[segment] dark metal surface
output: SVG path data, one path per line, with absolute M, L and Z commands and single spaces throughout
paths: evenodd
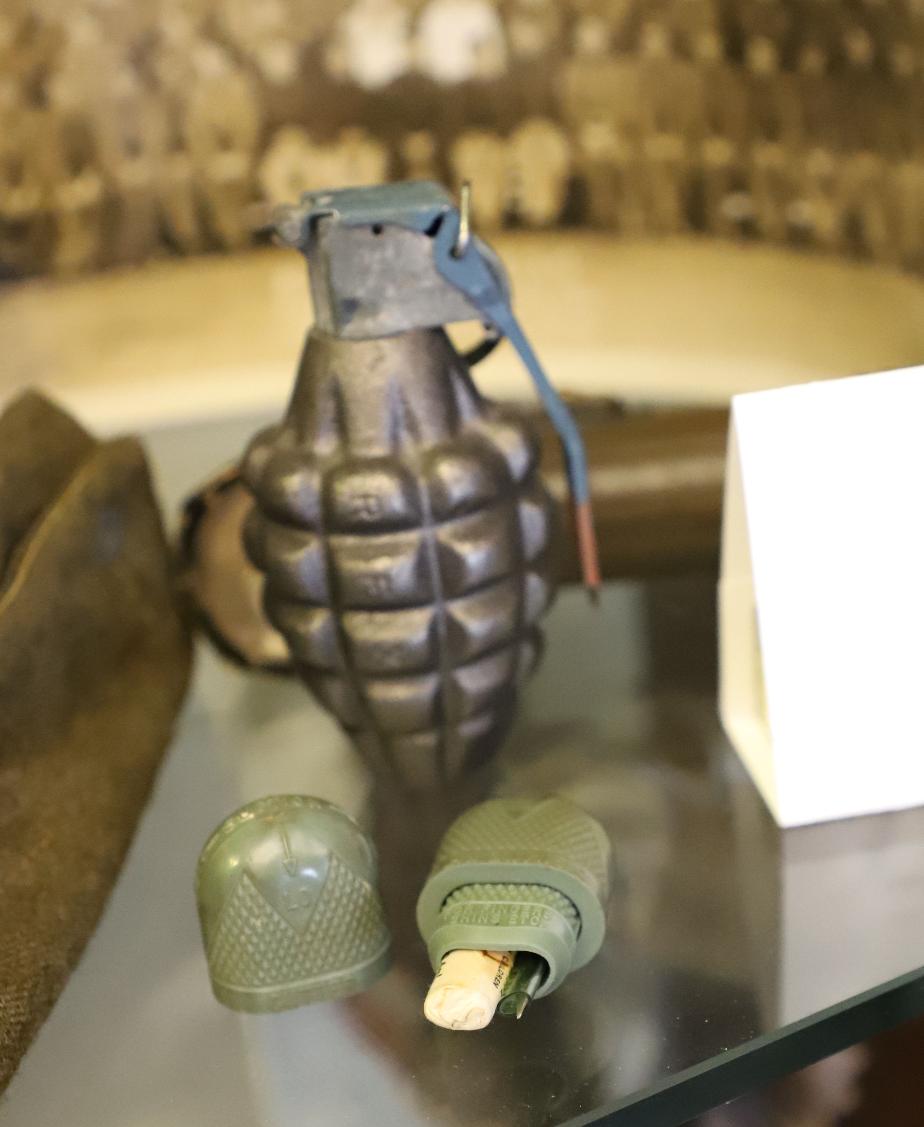
M 609 401 L 582 401 L 575 405 L 590 455 L 595 517 L 600 537 L 602 573 L 609 580 L 713 570 L 718 566 L 721 506 L 728 418 L 725 410 L 673 410 L 627 415 Z M 244 556 L 242 527 L 254 501 L 235 467 L 212 478 L 185 501 L 179 546 L 184 579 L 202 627 L 220 651 L 245 664 L 285 672 L 292 671 L 287 644 L 264 616 L 261 598 L 262 576 Z M 540 415 L 532 418 L 542 439 L 542 475 L 554 497 L 565 500 L 567 484 L 553 429 Z M 561 559 L 556 561 L 557 577 L 564 583 L 580 580 L 580 564 L 573 539 L 560 537 Z
M 408 182 L 306 193 L 297 205 L 279 209 L 276 227 L 279 240 L 307 254 L 316 327 L 344 339 L 378 338 L 413 329 L 481 319 L 484 314 L 470 293 L 447 279 L 437 266 L 435 231 L 445 217 L 456 212 L 455 200 L 442 185 L 425 181 Z M 509 284 L 503 266 L 488 244 L 460 233 L 451 253 L 462 255 L 473 241 L 473 255 L 485 260 L 509 302 Z
M 518 686 L 535 665 L 539 650 L 537 623 L 551 599 L 552 504 L 537 474 L 538 444 L 525 423 L 479 397 L 467 369 L 440 328 L 369 341 L 347 341 L 314 330 L 309 334 L 294 394 L 284 422 L 257 435 L 245 457 L 244 476 L 258 504 L 245 530 L 249 556 L 266 575 L 265 604 L 270 620 L 285 637 L 302 676 L 378 767 L 416 785 L 454 776 L 493 755 L 510 724 Z
M 312 258 L 311 289 L 318 327 L 350 340 L 389 335 L 417 327 L 479 319 L 479 312 L 463 294 L 439 275 L 434 266 L 432 240 L 423 234 L 398 227 L 346 227 L 329 220 L 319 222 L 316 242 L 317 256 Z

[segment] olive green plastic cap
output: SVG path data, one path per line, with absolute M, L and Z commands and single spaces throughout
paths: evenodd
M 455 821 L 444 836 L 432 870 L 417 903 L 417 922 L 435 971 L 448 951 L 457 949 L 533 951 L 545 960 L 550 970 L 536 994 L 538 998 L 555 990 L 569 973 L 588 962 L 601 947 L 605 931 L 605 909 L 610 887 L 610 846 L 604 830 L 594 818 L 564 798 L 552 797 L 543 799 L 496 799 L 471 808 Z
M 199 857 L 195 891 L 212 988 L 218 1000 L 236 1011 L 271 1012 L 357 993 L 371 986 L 389 967 L 390 938 L 376 886 L 375 848 L 351 818 L 329 802 L 305 796 L 287 795 L 261 798 L 242 807 L 215 829 Z

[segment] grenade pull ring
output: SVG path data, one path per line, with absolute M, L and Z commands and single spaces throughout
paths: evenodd
M 543 368 L 512 309 L 509 284 L 498 256 L 470 230 L 470 187 L 463 187 L 461 210 L 441 186 L 426 181 L 306 194 L 298 206 L 279 210 L 275 228 L 281 241 L 302 251 L 315 267 L 309 273 L 318 326 L 345 339 L 361 339 L 463 320 L 482 319 L 498 336 L 509 338 L 531 378 L 563 447 L 584 586 L 596 598 L 601 580 L 585 450 L 577 423 Z M 401 292 L 401 302 L 383 301 L 377 271 L 370 271 L 368 260 L 345 243 L 333 257 L 323 244 L 331 237 L 331 225 L 321 221 L 334 218 L 336 229 L 369 227 L 385 241 L 380 260 L 387 261 L 391 295 Z M 429 244 L 431 261 L 427 264 L 419 250 L 420 242 Z M 482 359 L 491 348 L 479 345 L 471 359 Z M 429 236 L 426 240 L 401 238 L 402 233 Z

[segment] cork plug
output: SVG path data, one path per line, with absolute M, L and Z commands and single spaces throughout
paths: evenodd
M 514 959 L 510 952 L 455 950 L 446 955 L 424 1001 L 424 1015 L 434 1024 L 453 1030 L 476 1030 L 486 1027 L 490 1022 L 501 999 Z

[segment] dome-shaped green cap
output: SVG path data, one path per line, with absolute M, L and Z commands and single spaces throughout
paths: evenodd
M 243 806 L 216 829 L 202 851 L 197 868 L 196 891 L 201 928 L 213 990 L 219 1001 L 234 1009 L 255 1012 L 276 1011 L 356 993 L 372 985 L 388 968 L 390 938 L 376 886 L 375 848 L 352 819 L 329 802 L 304 796 L 285 795 L 262 798 Z

